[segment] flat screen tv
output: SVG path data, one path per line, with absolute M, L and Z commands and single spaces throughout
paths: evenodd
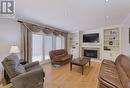
M 84 34 L 83 37 L 83 43 L 99 43 L 99 33 L 95 33 L 91 34 Z

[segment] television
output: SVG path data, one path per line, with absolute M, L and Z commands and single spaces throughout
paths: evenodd
M 94 33 L 92 34 L 83 34 L 83 43 L 99 43 L 99 33 Z

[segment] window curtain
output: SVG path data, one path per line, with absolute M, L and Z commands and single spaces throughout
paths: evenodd
M 65 40 L 65 49 L 67 49 L 67 37 L 68 33 L 66 32 L 59 31 L 59 29 L 56 30 L 56 28 L 46 26 L 44 27 L 33 24 L 28 23 L 20 21 L 17 21 L 21 23 L 21 31 L 22 35 L 21 33 L 22 37 L 21 35 L 22 42 L 21 47 L 22 51 L 21 49 L 22 59 L 23 57 L 25 61 L 30 62 L 31 62 L 32 54 L 32 33 L 42 32 L 46 34 L 48 34 L 48 35 L 53 33 L 53 35 L 57 36 L 62 35 L 60 36 L 64 36 Z
M 28 28 L 24 23 L 21 23 L 21 57 L 28 63 L 32 62 L 31 61 L 32 54 L 31 56 L 32 52 L 31 54 L 32 49 L 31 51 L 32 48 L 31 47 L 32 41 L 31 40 L 32 36 L 31 38 L 31 32 Z

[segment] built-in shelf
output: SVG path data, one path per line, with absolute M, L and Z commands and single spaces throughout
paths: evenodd
M 103 59 L 107 59 L 112 60 L 114 61 L 119 54 L 120 52 L 119 53 L 120 49 L 120 29 L 118 28 L 112 28 L 110 29 L 104 29 L 103 36 L 103 54 L 102 55 Z
M 118 50 L 119 46 L 119 29 L 117 28 L 113 28 L 115 29 L 105 29 L 104 32 L 104 50 L 112 50 L 110 51 L 114 50 Z
M 119 47 L 119 45 L 103 45 L 106 46 L 115 47 Z
M 103 40 L 106 41 L 119 41 L 119 39 L 112 40 L 108 39 Z

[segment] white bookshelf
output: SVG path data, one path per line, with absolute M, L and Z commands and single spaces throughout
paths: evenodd
M 73 56 L 73 58 L 78 58 L 80 55 L 80 46 L 79 48 L 80 43 L 79 40 L 80 42 L 79 38 L 80 34 L 79 32 L 74 32 L 76 33 L 72 33 L 71 36 L 71 53 Z
M 113 28 L 109 29 L 104 29 L 103 36 L 103 59 L 110 59 L 114 61 L 119 54 L 120 52 L 120 29 L 118 28 Z

